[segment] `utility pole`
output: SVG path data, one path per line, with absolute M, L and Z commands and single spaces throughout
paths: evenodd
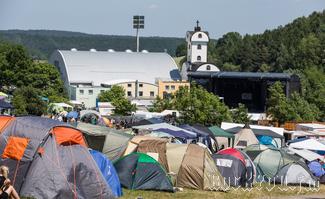
M 133 28 L 136 29 L 136 51 L 139 52 L 139 29 L 144 29 L 144 16 L 135 15 L 134 17 L 133 15 Z

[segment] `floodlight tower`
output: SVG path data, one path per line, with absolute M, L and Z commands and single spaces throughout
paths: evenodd
M 134 17 L 133 15 L 133 28 L 136 29 L 136 33 L 137 45 L 137 52 L 139 52 L 139 29 L 144 29 L 144 16 L 135 15 Z

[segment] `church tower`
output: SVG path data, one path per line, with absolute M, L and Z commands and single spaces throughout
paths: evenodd
M 209 40 L 209 37 L 208 32 L 202 31 L 200 26 L 199 25 L 199 21 L 196 21 L 197 24 L 193 31 L 188 31 L 186 35 L 187 47 L 187 62 L 191 64 L 199 64 L 206 63 L 207 61 L 207 48 Z

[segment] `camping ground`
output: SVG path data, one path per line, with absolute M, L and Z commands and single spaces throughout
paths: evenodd
M 320 186 L 319 190 L 307 191 L 308 187 L 303 187 L 297 186 L 285 187 L 276 185 L 276 186 L 271 185 L 267 184 L 262 184 L 261 186 L 257 185 L 254 186 L 253 190 L 249 191 L 244 191 L 241 187 L 236 190 L 233 189 L 227 193 L 223 192 L 209 191 L 201 191 L 197 190 L 185 189 L 181 192 L 174 193 L 151 191 L 145 191 L 131 190 L 123 189 L 123 199 L 135 199 L 139 198 L 146 199 L 197 199 L 210 198 L 215 199 L 232 199 L 239 198 L 243 199 L 260 198 L 296 198 L 311 198 L 308 196 L 312 196 L 312 198 L 324 198 L 325 194 L 325 185 Z

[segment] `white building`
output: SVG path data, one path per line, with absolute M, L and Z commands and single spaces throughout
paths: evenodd
M 179 81 L 180 77 L 176 62 L 166 53 L 153 53 L 146 51 L 136 53 L 129 50 L 122 52 L 115 52 L 114 50 L 102 51 L 97 51 L 94 49 L 87 51 L 80 51 L 76 49 L 72 49 L 70 50 L 56 50 L 51 56 L 49 62 L 58 68 L 65 85 L 69 93 L 70 100 L 75 100 L 84 103 L 87 108 L 91 108 L 96 106 L 96 100 L 99 93 L 111 88 L 108 87 L 102 87 L 101 85 L 110 81 L 125 79 L 151 84 L 155 84 L 155 80 L 158 78 L 166 78 Z
M 194 31 L 189 31 L 186 33 L 187 51 L 187 60 L 182 66 L 181 73 L 182 79 L 187 80 L 187 76 L 188 72 L 194 71 L 213 72 L 220 71 L 218 67 L 210 63 L 208 63 L 207 55 L 208 51 L 208 44 L 210 39 L 209 36 L 208 32 L 204 31 L 202 31 L 198 21 L 197 20 L 197 25 L 194 29 Z

